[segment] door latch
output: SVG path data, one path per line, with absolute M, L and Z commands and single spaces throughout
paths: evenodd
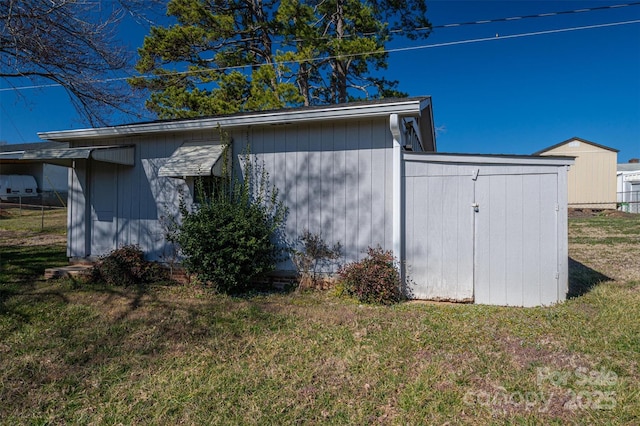
M 473 207 L 474 211 L 475 212 L 479 212 L 479 204 L 474 202 L 471 206 Z

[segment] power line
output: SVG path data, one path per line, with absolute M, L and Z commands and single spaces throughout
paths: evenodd
M 411 29 L 411 31 L 427 31 L 437 29 L 455 28 L 460 27 L 512 21 L 537 18 L 545 18 L 554 16 L 566 15 L 612 9 L 617 9 L 627 7 L 640 6 L 640 2 L 630 2 L 630 3 L 593 7 L 545 13 L 516 16 L 473 21 L 436 25 L 425 27 L 416 27 Z M 377 35 L 377 31 L 359 34 L 347 34 L 342 38 L 359 37 L 369 37 Z M 303 39 L 294 39 L 281 42 L 280 45 L 290 45 L 299 42 L 303 42 Z M 389 30 L 389 34 L 401 34 L 408 31 L 402 28 Z M 318 39 L 329 39 L 329 36 L 325 36 Z
M 624 7 L 639 6 L 640 2 L 631 2 L 631 3 L 612 5 L 594 7 L 571 10 L 556 12 L 526 15 L 503 18 L 492 19 L 450 24 L 432 26 L 431 29 L 439 29 L 456 27 L 491 23 L 504 22 L 524 19 L 543 18 L 552 16 L 574 14 L 601 10 L 622 8 Z M 398 31 L 403 31 L 401 30 L 394 30 L 391 32 Z
M 484 42 L 527 37 L 592 29 L 634 24 L 640 23 L 640 19 L 634 20 L 566 28 L 498 36 L 463 40 L 416 46 L 412 46 L 380 50 L 382 51 L 363 52 L 352 54 L 338 55 L 319 58 L 313 58 L 301 60 L 273 62 L 273 65 L 297 64 L 312 61 L 325 61 L 331 59 L 339 59 L 384 53 L 392 53 L 458 45 Z M 165 76 L 191 75 L 213 71 L 222 71 L 247 68 L 253 65 L 245 65 L 243 66 L 231 66 L 212 69 L 200 70 L 181 71 L 163 74 Z M 0 92 L 12 90 L 25 90 L 43 88 L 58 87 L 62 85 L 55 83 L 48 84 L 5 88 L 0 88 Z M 93 83 L 103 83 L 126 80 L 130 77 L 121 77 L 101 80 L 94 80 Z M 153 78 L 156 76 L 151 75 L 139 76 L 145 78 Z
M 550 34 L 599 28 L 640 23 L 640 19 L 636 20 L 611 23 L 599 24 L 577 27 L 549 30 L 517 34 L 509 35 L 497 35 L 494 37 L 490 37 L 457 41 L 439 43 L 435 44 L 400 48 L 386 50 L 387 53 L 415 50 L 448 46 L 465 44 L 499 40 L 504 39 L 509 39 L 526 37 Z

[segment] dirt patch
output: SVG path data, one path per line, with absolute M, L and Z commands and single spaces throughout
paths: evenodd
M 580 208 L 568 208 L 568 218 L 586 218 L 599 216 L 600 217 L 609 217 L 632 218 L 636 218 L 639 216 L 636 214 L 624 212 L 618 210 L 610 209 L 602 209 Z
M 2 230 L 0 233 L 0 245 L 23 246 L 33 246 L 64 245 L 66 242 L 66 236 L 64 235 L 44 233 L 40 233 L 28 231 L 12 231 Z
M 543 340 L 534 345 L 527 343 L 520 339 L 509 336 L 503 336 L 498 339 L 503 350 L 501 352 L 509 355 L 514 366 L 520 369 L 524 369 L 534 365 L 544 365 L 557 370 L 583 368 L 591 368 L 594 364 L 583 356 L 571 353 L 558 342 L 556 342 L 549 338 Z

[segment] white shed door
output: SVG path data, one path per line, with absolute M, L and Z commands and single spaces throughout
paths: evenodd
M 496 305 L 535 306 L 555 303 L 558 299 L 557 289 L 558 277 L 557 217 L 558 185 L 556 174 L 520 174 L 516 175 L 502 174 L 487 175 L 481 173 L 476 182 L 475 201 L 479 207 L 475 215 L 475 302 Z
M 412 165 L 412 175 L 406 176 L 405 249 L 407 286 L 411 297 L 419 299 L 465 301 L 497 305 L 534 306 L 555 303 L 558 299 L 558 239 L 557 230 L 558 176 L 551 173 L 527 173 L 521 169 L 510 172 L 501 167 L 486 166 L 481 169 L 451 165 L 432 165 L 425 163 Z
M 453 167 L 449 170 L 442 170 L 435 176 L 412 176 L 406 178 L 406 235 L 405 246 L 407 287 L 412 298 L 433 300 L 472 301 L 474 289 L 473 270 L 474 266 L 473 257 L 474 213 L 471 204 L 473 200 L 473 180 L 468 172 L 461 176 L 456 174 L 457 168 Z
M 115 237 L 116 233 L 115 212 L 117 202 L 116 197 L 116 179 L 115 166 L 93 161 L 91 168 L 91 256 L 100 256 L 108 253 L 115 248 Z

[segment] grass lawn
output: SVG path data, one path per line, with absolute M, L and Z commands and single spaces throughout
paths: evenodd
M 504 424 L 637 424 L 640 412 L 640 216 L 636 217 L 603 217 L 570 220 L 571 286 L 576 297 L 556 306 L 531 309 L 413 302 L 389 307 L 367 306 L 326 293 L 272 294 L 236 298 L 217 295 L 195 286 L 159 286 L 138 290 L 81 284 L 70 280 L 43 282 L 39 277 L 45 267 L 64 262 L 64 239 L 45 240 L 46 233 L 15 228 L 24 221 L 0 220 L 0 424 L 370 424 Z

